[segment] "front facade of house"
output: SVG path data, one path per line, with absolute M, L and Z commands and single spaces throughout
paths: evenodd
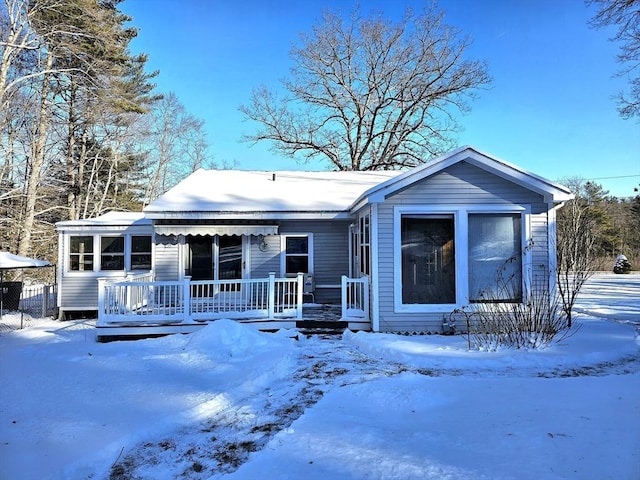
M 190 282 L 191 288 L 179 290 L 192 301 L 221 295 L 226 287 L 225 301 L 256 305 L 261 278 L 294 279 L 300 271 L 304 276 L 303 296 L 292 286 L 298 303 L 343 304 L 343 317 L 347 317 L 351 301 L 345 303 L 345 278 L 366 284 L 366 318 L 360 318 L 359 328 L 388 332 L 441 332 L 443 319 L 456 309 L 477 301 L 519 302 L 530 288 L 552 289 L 555 264 L 555 209 L 572 196 L 567 189 L 466 146 L 406 172 L 252 172 L 199 170 L 147 207 L 142 214 L 122 219 L 116 214 L 92 221 L 63 222 L 57 226 L 60 236 L 59 304 L 62 314 L 76 310 L 100 310 L 98 280 L 110 282 L 144 273 L 157 301 L 162 282 Z M 267 317 L 287 309 L 271 305 Z M 153 314 L 146 323 L 152 325 Z

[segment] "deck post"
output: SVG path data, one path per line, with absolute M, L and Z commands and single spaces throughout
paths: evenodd
M 347 300 L 348 292 L 347 283 L 348 277 L 342 274 L 341 281 L 341 318 L 343 319 L 347 318 Z
M 101 324 L 105 314 L 105 295 L 106 287 L 105 289 L 106 279 L 104 278 L 98 278 L 98 319 L 97 324 Z
M 370 319 L 370 301 L 369 297 L 370 295 L 370 290 L 369 277 L 364 275 L 363 280 L 363 302 L 364 318 L 369 321 Z
M 192 323 L 191 305 L 190 284 L 191 280 L 191 276 L 185 276 L 183 286 L 183 323 Z
M 276 291 L 275 286 L 275 272 L 269 272 L 268 296 L 268 319 L 272 321 L 275 317 L 275 295 Z
M 303 293 L 304 283 L 304 274 L 298 271 L 297 276 L 297 286 L 296 293 L 297 291 L 296 300 L 296 318 L 300 321 L 302 318 L 302 307 L 303 299 L 304 291 Z
M 41 316 L 42 318 L 46 317 L 49 309 L 49 304 L 50 286 L 48 285 L 44 285 L 43 287 L 42 298 L 42 305 Z

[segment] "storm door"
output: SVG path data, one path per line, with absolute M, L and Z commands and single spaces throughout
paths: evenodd
M 235 280 L 243 278 L 243 269 L 244 265 L 243 254 L 243 237 L 236 235 L 225 235 L 218 238 L 217 273 L 217 279 L 222 280 Z M 234 285 L 234 289 L 238 287 Z

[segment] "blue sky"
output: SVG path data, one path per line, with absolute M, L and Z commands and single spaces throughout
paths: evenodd
M 608 40 L 614 30 L 592 30 L 587 23 L 594 13 L 580 0 L 440 0 L 437 5 L 446 12 L 446 21 L 474 39 L 468 58 L 487 60 L 493 83 L 489 89 L 479 92 L 480 98 L 472 103 L 470 113 L 456 115 L 463 129 L 457 137 L 457 145 L 469 145 L 552 180 L 574 177 L 594 180 L 618 197 L 634 196 L 633 188 L 640 185 L 640 121 L 620 118 L 611 96 L 627 86 L 626 80 L 612 76 L 620 68 L 615 59 L 618 46 Z M 239 104 L 248 103 L 252 88 L 263 84 L 276 89 L 291 67 L 289 52 L 302 32 L 309 32 L 326 7 L 346 14 L 358 0 L 234 0 L 127 0 L 119 7 L 132 18 L 140 33 L 131 46 L 134 53 L 149 53 L 148 70 L 161 70 L 156 82 L 161 93 L 174 92 L 190 114 L 204 120 L 212 154 L 218 163 L 233 162 L 236 168 L 267 170 L 324 170 L 328 165 L 320 163 L 305 165 L 272 154 L 267 143 L 254 146 L 240 142 L 241 135 L 254 132 L 258 126 L 245 120 L 238 110 Z M 381 11 L 390 19 L 399 19 L 407 6 L 419 11 L 430 0 L 360 0 L 362 12 Z

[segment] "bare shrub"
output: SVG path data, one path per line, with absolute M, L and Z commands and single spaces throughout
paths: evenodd
M 539 283 L 538 288 L 527 286 L 522 293 L 522 301 L 506 302 L 489 293 L 484 295 L 482 301 L 472 303 L 458 310 L 465 317 L 469 349 L 496 351 L 501 348 L 534 349 L 545 347 L 566 337 L 570 330 L 566 316 L 556 295 L 551 295 L 545 285 Z M 512 288 L 512 282 L 504 282 L 499 279 L 500 287 L 498 291 L 504 291 Z

